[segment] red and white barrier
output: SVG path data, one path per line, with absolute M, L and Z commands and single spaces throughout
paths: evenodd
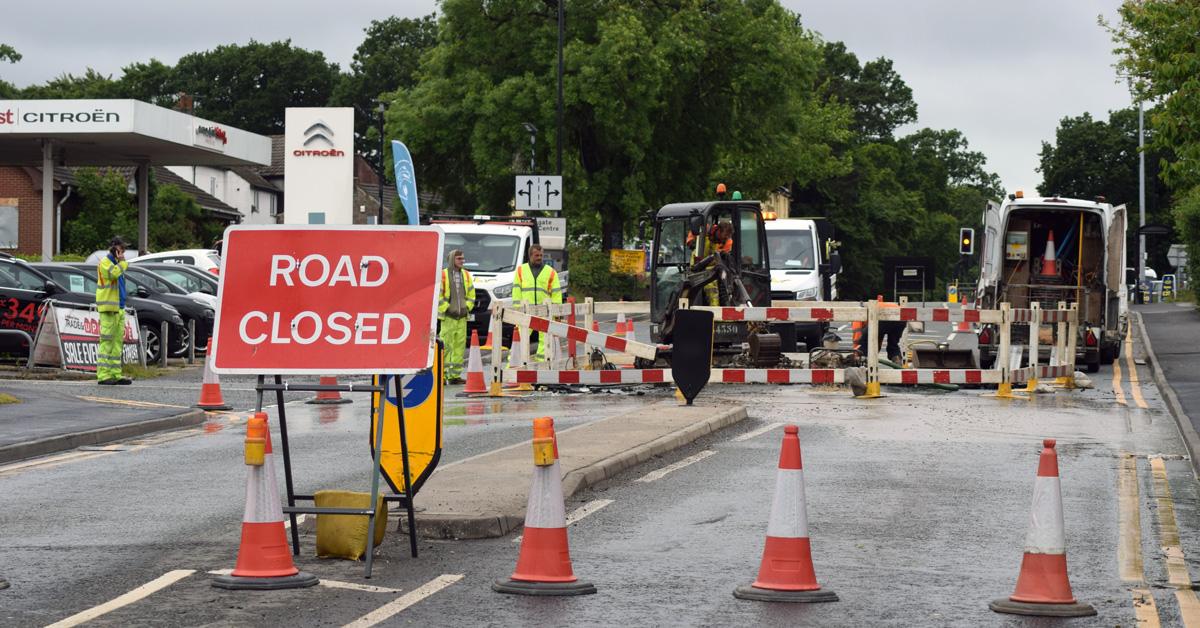
M 503 374 L 504 383 L 515 383 L 541 385 L 619 385 L 660 384 L 673 383 L 670 369 L 623 369 L 601 370 L 522 370 L 504 369 Z
M 713 369 L 710 379 L 710 383 L 730 383 L 734 384 L 747 383 L 776 384 L 837 384 L 844 383 L 844 369 Z
M 901 384 L 906 385 L 929 384 L 1001 384 L 1002 376 L 999 369 L 898 369 L 896 370 L 881 370 L 879 377 L 882 384 Z
M 530 315 L 506 308 L 503 311 L 503 322 L 558 337 L 562 337 L 589 345 L 624 353 L 650 360 L 657 359 L 657 346 L 637 342 L 613 335 L 609 335 L 545 318 Z
M 760 322 L 766 321 L 789 322 L 821 322 L 866 320 L 867 307 L 718 307 L 708 306 L 693 306 L 689 309 L 713 312 L 716 321 L 737 321 Z

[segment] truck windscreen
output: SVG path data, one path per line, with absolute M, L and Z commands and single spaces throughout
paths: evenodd
M 465 260 L 464 266 L 470 271 L 485 272 L 507 272 L 515 270 L 518 260 L 520 240 L 515 236 L 493 234 L 461 233 L 446 232 L 444 242 L 444 252 L 459 249 L 463 251 Z
M 813 270 L 816 266 L 816 262 L 813 247 L 812 230 L 767 230 L 767 236 L 771 270 Z

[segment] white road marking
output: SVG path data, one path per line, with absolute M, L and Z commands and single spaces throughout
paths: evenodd
M 142 401 L 102 397 L 79 395 L 76 398 L 86 401 L 90 401 L 100 403 L 114 404 L 142 408 L 173 408 L 178 409 L 187 408 L 188 406 Z
M 651 472 L 635 480 L 638 482 L 650 482 L 658 480 L 672 472 L 685 467 L 702 460 L 716 453 L 714 450 L 704 450 L 694 455 L 667 466 Z
M 319 585 L 328 587 L 369 592 L 386 593 L 399 593 L 401 589 L 382 587 L 320 578 Z M 213 575 L 226 576 L 232 573 L 233 569 L 210 570 L 206 573 Z
M 784 425 L 783 423 L 777 422 L 775 423 L 771 423 L 758 429 L 740 435 L 732 439 L 733 442 L 739 442 L 748 440 L 776 429 Z
M 76 626 L 138 601 L 176 582 L 193 574 L 196 570 L 173 570 L 110 601 L 81 612 L 50 625 L 48 628 L 67 628 Z
M 464 576 L 460 574 L 443 574 L 418 588 L 371 612 L 348 624 L 343 628 L 370 628 L 390 618 L 424 599 L 461 580 Z
M 48 457 L 15 463 L 0 467 L 0 476 L 8 475 L 24 469 L 46 466 L 54 466 L 87 459 L 109 455 L 118 452 L 115 450 L 107 451 L 73 451 Z
M 611 504 L 615 500 L 605 499 L 601 499 L 588 502 L 566 515 L 565 522 L 567 527 Z M 518 535 L 512 542 L 517 543 L 522 540 L 523 535 Z

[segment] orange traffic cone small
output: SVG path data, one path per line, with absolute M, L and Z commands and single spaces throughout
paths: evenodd
M 249 470 L 246 487 L 246 503 L 242 526 L 242 534 L 235 567 L 229 575 L 218 576 L 212 583 L 214 587 L 237 590 L 242 589 L 269 590 L 307 587 L 316 585 L 319 581 L 315 576 L 298 570 L 294 565 L 288 544 L 277 486 L 270 434 L 265 413 L 259 411 L 248 421 L 246 439 L 246 463 Z
M 480 348 L 483 350 L 491 350 L 493 347 L 493 332 L 489 329 L 486 339 L 485 343 Z M 476 331 L 472 333 L 477 333 Z
M 543 596 L 570 596 L 596 593 L 596 587 L 590 583 L 579 581 L 573 572 L 569 551 L 562 486 L 562 474 L 558 459 L 557 444 L 552 419 L 542 417 L 533 420 L 533 439 L 534 471 L 528 500 L 521 546 L 516 568 L 510 579 L 493 582 L 492 589 L 501 593 Z
M 1056 258 L 1056 247 L 1052 229 L 1049 233 L 1048 240 L 1041 268 L 1039 275 L 1045 277 L 1058 277 L 1059 275 Z
M 472 331 L 466 375 L 466 382 L 463 392 L 468 394 L 487 393 L 487 388 L 485 384 L 478 335 L 477 331 Z
M 592 331 L 596 332 L 600 332 L 599 324 L 597 320 L 593 320 L 592 327 Z
M 734 596 L 741 599 L 776 602 L 829 602 L 838 600 L 837 594 L 828 590 L 822 590 L 816 579 L 811 556 L 811 548 L 808 533 L 802 461 L 797 425 L 789 425 L 784 428 L 784 437 L 778 467 L 778 473 L 764 551 L 757 579 L 750 585 L 739 586 L 734 592 Z
M 352 399 L 342 397 L 339 391 L 335 390 L 326 390 L 322 391 L 318 391 L 315 398 L 306 402 L 310 404 L 324 405 L 343 404 L 352 403 Z M 333 376 L 328 377 L 322 376 L 319 380 L 319 385 L 324 386 L 334 386 L 338 385 L 337 377 Z
M 627 331 L 626 326 L 626 318 L 624 313 L 618 313 L 617 318 L 616 327 L 614 333 L 615 336 L 625 336 Z
M 211 368 L 210 360 L 212 356 L 212 342 L 211 337 L 207 344 L 202 386 L 199 400 L 195 407 L 208 411 L 217 411 L 232 410 L 231 406 L 225 403 L 220 387 L 219 377 Z
M 956 332 L 972 332 L 972 324 L 964 320 L 959 322 L 956 327 Z M 964 302 L 964 309 L 969 309 L 973 308 L 973 303 Z
M 1089 604 L 1077 602 L 1072 592 L 1067 571 L 1065 535 L 1058 462 L 1054 439 L 1045 439 L 1043 443 L 1035 485 L 1030 521 L 1025 543 L 1026 547 L 1014 593 L 1010 597 L 994 600 L 988 607 L 996 612 L 1038 616 L 1073 617 L 1096 615 L 1096 610 Z

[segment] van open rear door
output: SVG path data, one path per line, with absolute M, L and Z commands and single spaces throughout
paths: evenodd
M 1127 311 L 1128 301 L 1128 296 L 1125 284 L 1125 270 L 1127 261 L 1126 244 L 1126 208 L 1124 204 L 1111 209 L 1111 218 L 1108 229 L 1106 251 L 1105 280 L 1106 286 L 1109 291 L 1119 296 L 1119 314 L 1123 314 Z
M 999 272 L 1002 267 L 1003 245 L 1003 238 L 1000 213 L 1000 205 L 992 201 L 988 201 L 983 214 L 983 239 L 980 256 L 980 282 L 977 288 L 976 297 L 976 302 L 982 302 L 987 286 L 997 287 L 999 280 Z

